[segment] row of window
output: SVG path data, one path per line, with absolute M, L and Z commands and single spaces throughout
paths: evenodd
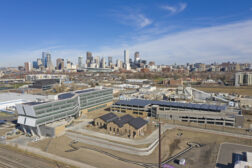
M 98 97 L 103 97 L 107 96 L 112 97 L 112 91 L 110 90 L 104 90 L 106 91 L 101 91 L 96 93 L 92 93 L 94 92 L 88 94 L 80 95 L 80 100 L 85 102 L 86 99 L 90 99 Z M 65 100 L 67 101 L 61 101 L 54 103 L 52 103 L 44 105 L 35 106 L 34 109 L 34 110 L 39 111 L 37 110 L 45 109 L 49 108 L 53 106 L 55 107 L 56 106 L 60 106 L 64 104 L 69 103 L 77 102 L 77 97 L 73 98 L 75 99 Z
M 108 94 L 112 94 L 112 91 L 110 90 L 105 90 L 107 91 L 102 91 L 89 93 L 85 94 L 80 94 L 80 97 L 83 98 L 87 97 L 88 98 L 94 97 L 101 96 Z
M 54 111 L 53 111 L 49 113 L 44 113 L 36 116 L 38 117 L 36 118 L 45 117 L 43 116 L 48 116 L 60 113 L 68 111 L 72 111 L 74 109 L 79 107 L 77 106 L 70 106 L 67 108 L 62 109 Z
M 40 115 L 41 114 L 50 112 L 55 111 L 61 109 L 69 108 L 70 107 L 76 106 L 79 104 L 76 102 L 72 102 L 74 103 L 68 103 L 63 106 L 53 106 L 48 109 L 40 110 L 35 110 L 36 115 Z
M 47 109 L 53 107 L 59 107 L 63 108 L 61 106 L 65 104 L 77 102 L 77 98 L 75 98 L 72 100 L 62 101 L 50 103 L 51 104 L 42 105 L 34 107 L 34 110 L 36 110 L 36 112 L 40 113 L 40 110 L 43 109 Z
M 82 109 L 91 107 L 97 105 L 105 103 L 112 101 L 112 99 L 104 99 L 101 101 L 99 101 L 95 103 L 89 104 L 91 103 L 81 105 L 81 107 Z
M 104 96 L 91 97 L 93 98 L 90 97 L 86 99 L 80 99 L 80 102 L 85 102 L 99 99 L 108 98 L 108 97 L 113 98 L 113 96 L 111 95 L 102 95 Z
M 78 113 L 78 108 L 74 109 L 73 110 L 62 113 L 57 114 L 50 116 L 41 118 L 36 121 L 36 124 L 39 124 L 52 121 L 55 120 L 66 117 L 69 115 L 76 115 L 74 114 Z

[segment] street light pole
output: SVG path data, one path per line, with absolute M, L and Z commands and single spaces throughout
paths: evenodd
M 159 120 L 159 168 L 161 168 L 161 123 Z

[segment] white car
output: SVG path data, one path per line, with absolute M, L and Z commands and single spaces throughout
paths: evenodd
M 185 165 L 186 161 L 185 159 L 180 159 L 179 161 L 179 165 Z

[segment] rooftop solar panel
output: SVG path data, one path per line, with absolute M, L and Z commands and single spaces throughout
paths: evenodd
M 224 110 L 227 108 L 224 106 L 219 106 L 206 104 L 202 104 L 186 103 L 177 102 L 159 101 L 150 100 L 136 99 L 132 99 L 130 100 L 121 100 L 115 103 L 117 105 L 124 105 L 139 106 L 143 107 L 150 104 L 155 105 L 166 106 L 178 108 L 186 108 L 200 110 L 218 111 Z
M 89 92 L 97 90 L 95 89 L 86 89 L 84 90 L 76 91 L 75 93 L 79 94 Z
M 193 108 L 193 104 L 189 103 L 187 104 L 187 108 Z
M 70 98 L 74 96 L 76 94 L 70 93 L 65 93 L 58 95 L 58 99 L 61 100 Z
M 201 104 L 200 107 L 200 109 L 207 110 L 209 109 L 209 105 L 205 104 Z
M 46 102 L 28 102 L 26 103 L 22 103 L 26 105 L 32 105 L 30 106 L 35 105 L 41 104 Z
M 209 108 L 210 110 L 214 111 L 218 111 L 218 106 L 214 105 L 210 105 Z

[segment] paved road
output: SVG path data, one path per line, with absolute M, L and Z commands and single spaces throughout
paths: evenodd
M 252 146 L 248 146 L 237 144 L 228 143 L 224 143 L 220 145 L 218 156 L 216 163 L 216 168 L 232 168 L 234 167 L 235 157 L 238 155 L 242 156 L 243 154 L 243 152 L 252 152 Z

